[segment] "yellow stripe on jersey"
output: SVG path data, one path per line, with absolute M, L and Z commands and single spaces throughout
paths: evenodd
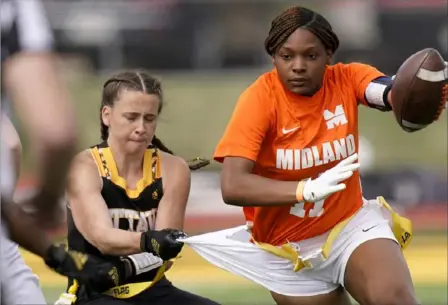
M 154 182 L 153 177 L 157 179 L 161 177 L 160 152 L 156 150 L 156 156 L 153 158 L 154 149 L 148 149 L 145 151 L 143 163 L 143 177 L 138 181 L 135 189 L 128 188 L 126 181 L 119 175 L 117 166 L 114 159 L 111 151 L 109 147 L 103 148 L 93 147 L 91 151 L 96 163 L 102 177 L 108 178 L 111 182 L 125 190 L 128 197 L 132 199 L 138 198 L 145 189 Z M 155 174 L 151 173 L 155 164 Z

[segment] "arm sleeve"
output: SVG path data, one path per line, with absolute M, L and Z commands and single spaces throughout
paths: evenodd
M 261 146 L 265 136 L 268 131 L 271 124 L 272 112 L 272 102 L 269 98 L 269 94 L 268 89 L 261 84 L 255 83 L 244 92 L 239 99 L 223 136 L 218 144 L 213 158 L 218 162 L 223 162 L 224 158 L 230 156 L 239 157 L 243 157 L 251 160 L 256 161 Z
M 359 63 L 353 63 L 346 66 L 346 72 L 354 90 L 358 103 L 369 107 L 373 107 L 371 103 L 369 103 L 367 96 L 368 90 L 372 90 L 372 86 L 369 87 L 374 80 L 381 77 L 386 76 L 375 68 L 371 66 Z

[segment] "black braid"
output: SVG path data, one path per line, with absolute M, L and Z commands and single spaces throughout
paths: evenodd
M 265 48 L 268 54 L 272 56 L 294 31 L 301 27 L 309 30 L 321 40 L 326 49 L 330 50 L 334 53 L 339 47 L 339 40 L 336 34 L 334 33 L 330 24 L 323 16 L 313 11 L 303 7 L 296 6 L 288 9 L 283 12 L 274 19 L 271 24 L 271 28 L 268 36 L 265 41 Z
M 173 151 L 172 151 L 166 146 L 165 145 L 161 140 L 154 135 L 152 142 L 152 145 L 156 148 L 160 149 L 160 150 L 169 154 L 174 155 Z
M 206 159 L 200 158 L 196 158 L 191 160 L 187 160 L 188 165 L 191 171 L 192 170 L 197 170 L 206 166 L 210 164 L 210 161 Z M 152 146 L 160 150 L 169 154 L 174 155 L 173 151 L 172 151 L 158 138 L 154 135 L 152 142 Z
M 124 71 L 112 77 L 105 82 L 103 86 L 103 91 L 101 109 L 105 106 L 109 106 L 112 107 L 120 92 L 123 88 L 140 91 L 150 94 L 156 94 L 160 99 L 160 103 L 158 112 L 161 113 L 163 105 L 162 90 L 160 82 L 155 78 L 144 71 Z M 195 170 L 207 166 L 211 161 L 201 158 L 197 158 L 193 160 L 187 161 L 191 170 Z M 152 142 L 152 146 L 168 154 L 174 155 L 174 152 L 169 149 L 159 138 L 154 135 Z M 105 125 L 102 119 L 101 111 L 100 110 L 101 134 L 102 141 L 107 141 L 109 134 L 109 127 Z

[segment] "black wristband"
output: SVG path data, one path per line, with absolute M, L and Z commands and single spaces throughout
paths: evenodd
M 384 91 L 383 96 L 383 101 L 385 105 L 385 110 L 383 111 L 388 111 L 392 110 L 392 107 L 388 99 L 388 95 L 391 90 L 392 90 L 392 85 L 394 84 L 389 84 Z
M 135 267 L 131 260 L 130 259 L 126 257 L 122 257 L 121 261 L 122 261 L 124 269 L 123 278 L 123 280 L 126 280 L 134 276 L 136 272 Z

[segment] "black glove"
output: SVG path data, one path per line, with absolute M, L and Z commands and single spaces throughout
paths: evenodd
M 54 245 L 50 247 L 44 260 L 47 265 L 58 273 L 65 276 L 77 279 L 81 283 L 87 285 L 95 290 L 99 292 L 103 292 L 113 287 L 117 286 L 122 282 L 125 275 L 124 265 L 122 264 L 115 265 L 110 262 L 97 257 L 72 250 L 65 249 L 64 245 L 54 246 Z
M 140 243 L 140 247 L 143 252 L 148 252 L 158 256 L 165 261 L 169 260 L 176 257 L 180 252 L 183 246 L 183 243 L 176 240 L 176 239 L 188 236 L 183 232 L 178 230 L 172 229 L 164 229 L 160 231 L 154 231 L 152 230 L 142 233 Z

